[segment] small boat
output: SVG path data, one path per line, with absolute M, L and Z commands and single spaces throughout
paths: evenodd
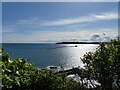
M 59 67 L 55 66 L 49 66 L 46 68 L 51 69 L 57 69 Z
M 50 69 L 57 69 L 59 67 L 55 66 L 51 66 Z
M 74 46 L 77 47 L 77 45 Z

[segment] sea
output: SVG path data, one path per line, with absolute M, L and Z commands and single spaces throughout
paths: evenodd
M 81 60 L 82 57 L 83 59 L 83 55 L 87 52 L 92 52 L 96 51 L 96 50 L 98 46 L 98 44 L 62 44 L 46 43 L 3 43 L 2 46 L 3 47 L 5 52 L 9 53 L 13 53 L 9 55 L 11 56 L 15 59 L 16 58 L 22 58 L 30 60 L 28 62 L 35 64 L 38 68 L 45 68 L 49 66 L 61 66 L 65 69 L 70 69 L 74 67 L 84 67 L 84 65 Z

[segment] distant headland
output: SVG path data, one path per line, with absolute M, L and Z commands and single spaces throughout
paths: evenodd
M 55 44 L 96 44 L 105 43 L 109 43 L 107 42 L 58 42 Z

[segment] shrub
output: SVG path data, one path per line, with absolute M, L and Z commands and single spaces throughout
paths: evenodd
M 66 74 L 57 75 L 55 71 L 47 70 L 48 69 L 41 70 L 37 68 L 36 67 L 36 66 L 30 63 L 27 63 L 28 60 L 20 58 L 14 59 L 11 57 L 9 53 L 4 53 L 4 51 L 2 51 L 2 62 L 1 60 L 2 68 L 2 90 L 23 90 L 21 89 L 26 90 L 78 90 L 82 89 L 82 90 L 84 89 L 79 82 L 77 82 L 72 79 L 68 79 L 65 75 Z
M 82 59 L 83 63 L 85 64 L 85 68 L 87 72 L 86 75 L 87 73 L 86 77 L 87 76 L 86 78 L 89 80 L 94 80 L 98 81 L 101 85 L 100 85 L 102 89 L 109 90 L 115 89 L 119 88 L 120 90 L 120 40 L 111 40 L 108 44 L 102 43 L 101 43 L 96 51 L 97 52 L 90 52 L 86 53 Z

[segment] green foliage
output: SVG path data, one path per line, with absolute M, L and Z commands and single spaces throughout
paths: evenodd
M 86 68 L 75 71 L 75 75 L 77 73 L 81 78 L 81 83 L 77 82 L 72 79 L 69 79 L 67 78 L 65 73 L 57 74 L 58 72 L 45 69 L 42 70 L 37 68 L 36 66 L 30 63 L 28 63 L 28 60 L 20 58 L 14 59 L 11 57 L 9 53 L 4 53 L 3 49 L 2 52 L 2 61 L 0 62 L 2 65 L 2 90 L 45 90 L 85 90 L 88 88 L 84 88 L 89 85 L 88 81 L 90 82 L 93 87 L 92 90 L 112 90 L 112 89 L 116 90 L 120 89 L 120 58 L 119 60 L 120 54 L 120 40 L 111 40 L 108 44 L 102 43 L 99 46 L 96 51 L 97 52 L 89 52 L 85 54 L 81 60 L 82 60 L 85 65 L 85 67 Z M 92 80 L 94 80 L 101 84 L 99 85 L 101 86 L 97 86 L 96 83 L 93 83 Z
M 86 53 L 82 59 L 82 60 L 85 65 L 86 74 L 86 78 L 89 80 L 94 80 L 98 81 L 101 85 L 102 90 L 104 89 L 107 90 L 111 90 L 116 88 L 117 89 L 119 88 L 120 90 L 120 40 L 111 40 L 108 44 L 102 43 L 101 43 L 96 51 L 97 52 L 90 52 Z
M 37 68 L 36 67 L 36 66 L 30 63 L 27 63 L 28 60 L 20 58 L 18 58 L 14 60 L 9 54 L 10 53 L 4 53 L 2 50 L 2 63 L 1 61 L 2 67 L 2 90 L 23 90 L 21 89 L 26 90 L 78 90 L 82 89 L 82 90 L 84 89 L 79 82 L 77 82 L 72 79 L 70 79 L 66 78 L 65 74 L 57 75 L 55 71 L 47 70 L 48 69 L 41 70 Z

